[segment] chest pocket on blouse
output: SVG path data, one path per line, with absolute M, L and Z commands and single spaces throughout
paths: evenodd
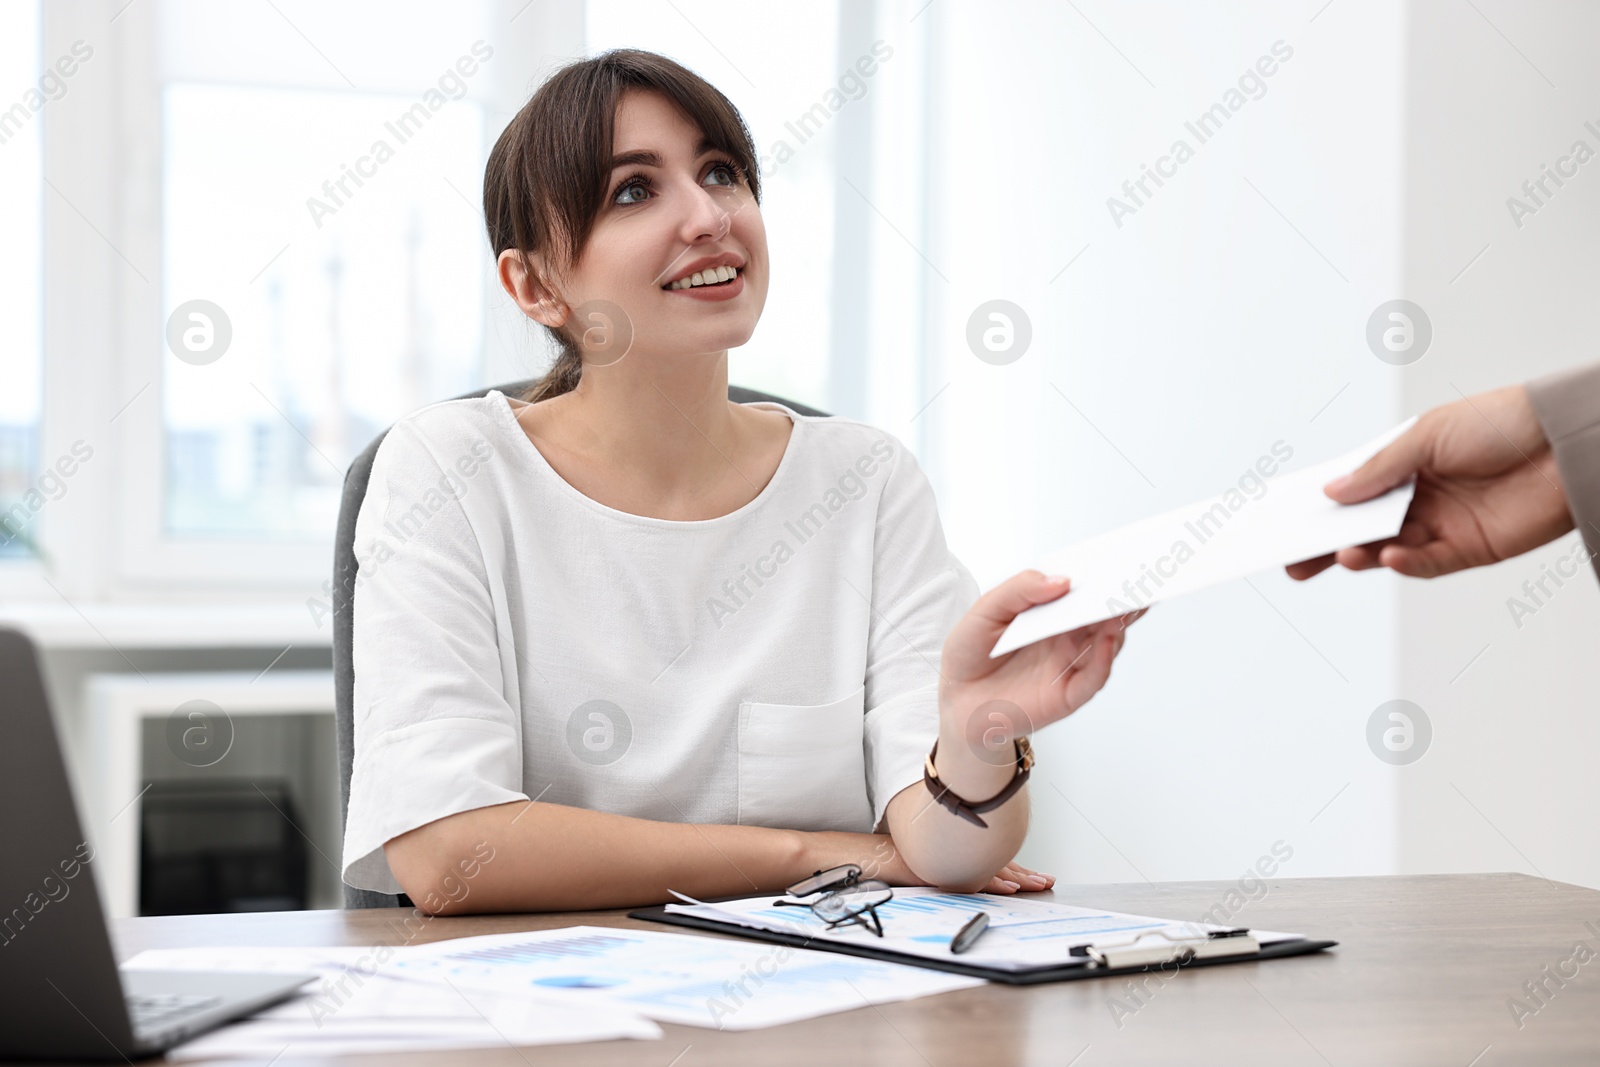
M 788 705 L 746 702 L 739 707 L 738 820 L 739 824 L 812 830 L 870 831 L 871 810 L 866 791 L 864 749 L 864 686 L 833 703 L 821 705 Z

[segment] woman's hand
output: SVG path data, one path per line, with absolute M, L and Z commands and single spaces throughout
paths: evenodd
M 1034 569 L 1019 573 L 981 597 L 951 631 L 944 645 L 941 666 L 940 700 L 942 713 L 953 720 L 970 747 L 978 743 L 990 749 L 989 738 L 999 727 L 1008 762 L 1011 736 L 1030 734 L 1080 708 L 1106 684 L 1113 660 L 1123 647 L 1127 627 L 1143 615 L 1145 609 L 1047 638 L 993 659 L 989 654 L 1007 626 L 1025 609 L 1058 599 L 1071 587 L 1067 578 L 1049 578 Z
M 1035 892 L 1049 890 L 1056 882 L 1055 876 L 1032 871 L 1013 861 L 999 871 L 982 891 L 987 893 L 1008 895 L 1020 892 Z
M 938 738 L 931 762 L 942 789 L 919 784 L 902 789 L 888 801 L 885 818 L 919 883 L 930 883 L 954 892 L 1044 890 L 1053 882 L 1046 876 L 1036 880 L 1014 861 L 1028 829 L 1029 801 L 1026 788 L 1013 790 L 1005 802 L 988 807 L 1016 776 L 1017 750 L 1012 741 L 1074 712 L 1105 684 L 1128 625 L 1141 613 L 1131 614 L 1058 635 L 991 659 L 989 655 L 1005 628 L 1025 608 L 1055 600 L 1067 592 L 1069 583 L 1027 570 L 986 594 L 952 628 L 943 646 L 940 673 Z M 980 818 L 969 818 L 952 797 L 987 809 Z

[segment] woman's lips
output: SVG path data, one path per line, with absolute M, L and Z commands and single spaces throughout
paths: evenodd
M 731 281 L 719 284 L 698 286 L 684 289 L 665 289 L 669 296 L 684 297 L 707 302 L 719 302 L 733 299 L 741 293 L 744 287 L 744 273 L 742 269 Z

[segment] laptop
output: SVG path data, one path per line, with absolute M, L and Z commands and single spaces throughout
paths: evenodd
M 154 1054 L 225 1023 L 287 998 L 316 975 L 135 971 L 118 968 L 96 886 L 92 849 L 78 817 L 33 642 L 20 632 L 0 627 L 0 1058 L 56 1058 L 126 1060 Z

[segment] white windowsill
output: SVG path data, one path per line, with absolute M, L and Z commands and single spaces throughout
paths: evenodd
M 181 649 L 245 647 L 330 647 L 332 632 L 332 617 L 324 617 L 319 628 L 303 602 L 200 604 L 142 604 L 132 603 L 70 605 L 38 603 L 0 603 L 0 625 L 12 625 L 24 631 L 43 649 L 103 648 L 108 645 L 117 649 Z

